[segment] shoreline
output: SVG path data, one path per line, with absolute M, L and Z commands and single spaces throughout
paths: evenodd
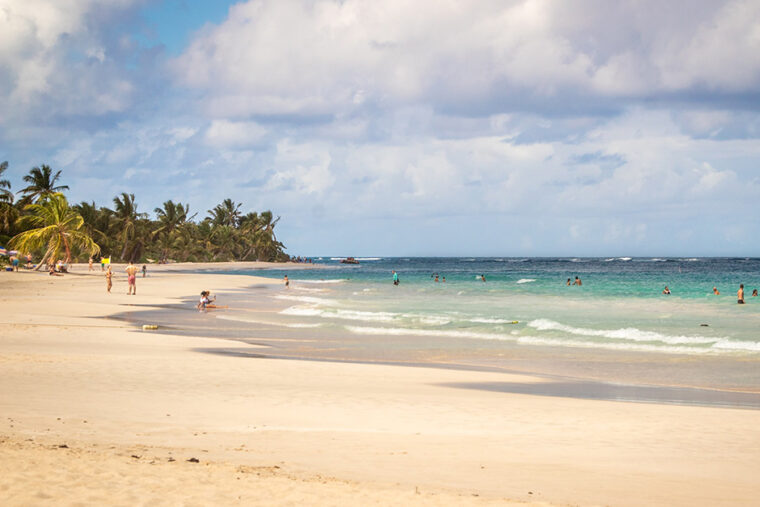
M 452 384 L 512 383 L 537 384 L 547 381 L 530 375 L 329 362 L 237 358 L 196 352 L 198 348 L 224 349 L 233 346 L 255 353 L 261 348 L 226 339 L 142 331 L 113 318 L 115 314 L 177 304 L 206 286 L 238 294 L 251 284 L 250 276 L 175 273 L 149 274 L 149 278 L 137 280 L 138 296 L 126 296 L 124 277 L 116 277 L 112 295 L 106 297 L 104 280 L 95 276 L 0 275 L 6 332 L 0 338 L 0 387 L 2 482 L 12 493 L 10 505 L 26 504 L 69 492 L 68 501 L 143 502 L 197 498 L 204 503 L 233 501 L 230 491 L 255 504 L 287 503 L 334 504 L 335 500 L 424 505 L 490 504 L 583 505 L 708 505 L 719 503 L 750 505 L 760 493 L 753 472 L 760 467 L 759 441 L 760 411 L 729 408 L 625 403 L 455 388 Z M 213 477 L 213 486 L 203 484 L 203 474 Z M 261 474 L 238 472 L 250 466 Z M 259 278 L 254 283 L 281 283 Z M 201 464 L 184 461 L 196 456 Z

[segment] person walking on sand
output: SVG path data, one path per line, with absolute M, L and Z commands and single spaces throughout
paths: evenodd
M 147 270 L 147 266 L 144 264 L 142 267 L 142 277 L 145 278 L 146 276 Z
M 107 292 L 110 294 L 112 286 L 112 271 L 110 265 L 109 266 L 105 274 L 106 280 Z
M 93 259 L 91 256 L 88 261 L 88 271 L 93 271 Z
M 745 304 L 744 297 L 744 288 L 743 284 L 740 284 L 739 290 L 737 292 L 738 304 Z
M 131 260 L 128 265 L 125 269 L 128 277 L 128 295 L 136 295 L 136 274 L 138 270 L 137 265 L 136 267 Z

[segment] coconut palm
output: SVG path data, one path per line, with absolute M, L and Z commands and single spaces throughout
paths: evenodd
M 2 178 L 3 173 L 7 170 L 9 162 L 5 161 L 0 164 L 0 202 L 12 203 L 13 199 L 13 194 L 11 191 L 11 184 L 9 180 Z
M 184 205 L 181 203 L 174 203 L 170 200 L 163 203 L 163 208 L 155 208 L 154 211 L 158 219 L 158 227 L 152 232 L 151 236 L 154 237 L 158 236 L 162 242 L 161 260 L 165 262 L 167 260 L 173 235 L 177 229 L 195 216 L 188 217 L 189 209 L 189 205 Z
M 27 204 L 36 202 L 42 197 L 69 189 L 68 185 L 61 185 L 55 186 L 61 175 L 60 169 L 53 175 L 50 166 L 43 164 L 39 167 L 33 167 L 28 174 L 22 179 L 30 185 L 20 191 L 23 196 L 21 200 L 21 204 Z
M 64 195 L 58 192 L 41 197 L 37 203 L 26 205 L 24 209 L 28 214 L 21 218 L 22 225 L 32 227 L 10 239 L 11 246 L 23 252 L 31 252 L 45 247 L 45 253 L 37 268 L 38 269 L 46 262 L 51 263 L 61 258 L 62 251 L 65 255 L 64 260 L 67 263 L 71 261 L 71 249 L 75 247 L 92 255 L 98 254 L 100 247 L 82 229 L 85 221 L 74 209 L 70 207 Z
M 140 219 L 145 217 L 145 213 L 138 213 L 134 195 L 122 192 L 120 199 L 117 195 L 113 200 L 115 207 L 113 211 L 113 226 L 112 228 L 122 244 L 121 259 L 126 259 L 128 251 L 132 245 L 130 244 L 137 236 L 138 229 L 137 224 Z
M 209 210 L 211 222 L 215 225 L 223 225 L 233 227 L 237 227 L 241 218 L 241 214 L 239 210 L 241 204 L 234 203 L 231 199 L 225 199 L 222 203 Z
M 9 233 L 18 216 L 18 211 L 13 205 L 14 195 L 11 191 L 11 184 L 9 180 L 2 178 L 3 173 L 8 169 L 8 161 L 4 162 L 0 163 L 0 232 L 5 233 Z

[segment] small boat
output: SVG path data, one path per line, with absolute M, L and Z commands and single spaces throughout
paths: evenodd
M 348 257 L 340 260 L 340 263 L 347 264 L 361 264 L 353 257 Z

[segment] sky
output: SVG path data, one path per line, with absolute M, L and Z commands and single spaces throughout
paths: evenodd
M 135 193 L 139 211 L 150 212 L 168 199 L 189 204 L 198 217 L 227 197 L 242 203 L 244 212 L 269 209 L 282 218 L 276 229 L 291 255 L 414 256 L 759 256 L 760 247 L 760 1 L 632 1 L 466 0 L 313 0 L 196 1 L 192 0 L 0 0 L 0 160 L 10 163 L 6 175 L 17 192 L 30 168 L 44 163 L 61 172 L 70 202 L 91 201 L 107 207 L 120 192 Z

